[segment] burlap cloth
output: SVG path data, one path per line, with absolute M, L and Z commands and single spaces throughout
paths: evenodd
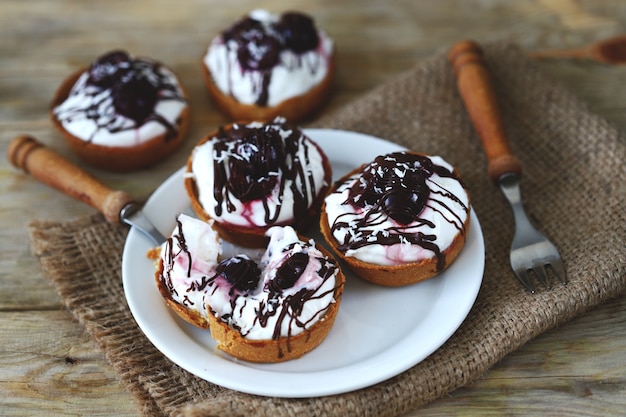
M 590 113 L 586 106 L 547 77 L 515 46 L 498 43 L 485 45 L 486 58 L 493 75 L 512 146 L 526 171 L 521 186 L 529 217 L 560 247 L 570 282 L 532 296 L 524 291 L 510 270 L 508 256 L 514 228 L 511 210 L 497 188 L 486 177 L 486 158 L 459 97 L 452 72 L 443 53 L 428 60 L 354 102 L 316 122 L 314 126 L 353 130 L 385 138 L 422 152 L 442 155 L 458 168 L 469 187 L 474 208 L 480 220 L 486 243 L 486 261 L 484 281 L 475 305 L 458 331 L 436 352 L 410 370 L 378 385 L 341 395 L 306 399 L 282 399 L 249 395 L 225 389 L 194 377 L 165 358 L 143 335 L 130 314 L 123 292 L 120 265 L 126 230 L 107 224 L 99 215 L 62 222 L 35 221 L 30 224 L 33 251 L 69 309 L 93 337 L 126 386 L 137 397 L 144 415 L 232 416 L 239 415 L 284 416 L 288 415 L 315 416 L 337 415 L 392 416 L 414 409 L 472 381 L 509 353 L 545 331 L 567 321 L 611 297 L 615 297 L 625 290 L 626 194 L 626 138 L 603 119 Z

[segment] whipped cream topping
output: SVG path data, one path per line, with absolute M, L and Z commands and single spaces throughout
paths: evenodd
M 429 157 L 402 152 L 396 152 L 380 156 L 357 173 L 343 180 L 325 199 L 327 215 L 332 234 L 338 243 L 338 248 L 348 256 L 354 257 L 362 261 L 379 265 L 396 265 L 415 262 L 435 257 L 438 261 L 438 269 L 442 269 L 446 263 L 442 253 L 451 245 L 456 235 L 465 233 L 465 223 L 469 214 L 469 197 L 459 177 L 455 174 L 452 166 L 438 156 Z
M 301 333 L 323 318 L 330 305 L 335 302 L 334 295 L 339 267 L 318 250 L 313 241 L 303 242 L 291 227 L 271 227 L 267 233 L 270 238 L 270 243 L 258 263 L 243 254 L 220 260 L 222 250 L 221 243 L 211 224 L 180 213 L 174 232 L 161 247 L 160 260 L 163 264 L 163 272 L 159 278 L 169 290 L 174 301 L 199 313 L 206 318 L 211 314 L 240 332 L 246 338 L 256 340 L 267 340 L 293 336 Z
M 282 40 L 282 36 L 276 28 L 282 17 L 264 10 L 255 10 L 249 14 L 248 18 L 260 24 L 248 32 L 244 38 L 251 41 L 243 45 L 241 39 L 233 39 L 224 33 L 216 37 L 209 46 L 204 58 L 204 63 L 218 89 L 226 95 L 230 95 L 240 103 L 274 107 L 283 101 L 303 94 L 319 84 L 326 76 L 329 70 L 333 53 L 333 42 L 323 30 L 315 29 L 319 40 L 315 47 L 304 51 L 290 49 L 271 41 L 269 46 L 259 38 Z M 266 54 L 277 54 L 276 61 L 270 65 L 250 67 L 242 65 L 240 57 L 243 48 L 249 48 L 251 55 L 256 56 L 260 62 Z
M 223 222 L 250 227 L 261 227 L 295 221 L 303 218 L 319 193 L 327 185 L 322 152 L 299 128 L 286 124 L 284 118 L 276 118 L 273 122 L 264 124 L 257 122 L 241 125 L 236 123 L 227 131 L 220 130 L 216 136 L 195 148 L 192 153 L 191 171 L 186 174 L 195 181 L 199 200 L 204 210 L 212 218 Z
M 177 136 L 181 114 L 187 106 L 182 89 L 176 76 L 167 68 L 153 61 L 142 58 L 133 58 L 120 51 L 115 51 L 96 60 L 89 69 L 80 75 L 66 99 L 52 110 L 54 115 L 70 134 L 87 142 L 105 146 L 128 147 L 137 145 L 164 134 L 166 141 Z M 101 77 L 103 71 L 111 79 L 94 81 L 94 73 Z M 123 56 L 117 62 L 111 62 L 111 56 L 117 54 Z

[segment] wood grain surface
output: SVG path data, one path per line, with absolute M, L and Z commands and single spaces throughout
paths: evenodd
M 390 1 L 367 0 L 223 1 L 198 0 L 158 1 L 1 0 L 0 7 L 0 137 L 2 152 L 13 137 L 27 133 L 77 163 L 48 120 L 48 103 L 64 77 L 107 50 L 122 47 L 136 54 L 160 59 L 176 71 L 190 93 L 193 109 L 191 130 L 185 145 L 165 162 L 152 169 L 129 175 L 86 169 L 109 186 L 144 198 L 182 164 L 195 141 L 225 121 L 207 98 L 202 82 L 199 63 L 207 43 L 216 33 L 253 8 L 261 7 L 276 11 L 291 9 L 310 12 L 335 40 L 339 50 L 338 70 L 333 97 L 323 112 L 329 112 L 462 39 L 473 38 L 481 42 L 498 39 L 513 40 L 529 50 L 577 47 L 626 31 L 626 3 L 622 0 L 531 0 L 509 1 L 484 0 Z M 26 223 L 33 218 L 64 219 L 93 212 L 92 208 L 66 197 L 14 169 L 3 156 L 0 166 L 0 416 L 139 415 L 132 396 L 121 385 L 102 354 L 65 309 L 30 252 Z M 524 415 L 613 416 L 624 415 L 626 408 L 626 300 L 620 297 L 561 327 L 541 336 L 510 355 L 469 386 L 408 415 L 413 416 L 520 416 Z M 626 66 L 608 65 L 590 61 L 558 58 L 540 61 L 544 70 L 588 103 L 593 110 L 626 131 Z

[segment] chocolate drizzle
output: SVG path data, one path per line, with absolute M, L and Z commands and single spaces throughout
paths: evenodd
M 247 16 L 222 33 L 224 43 L 228 49 L 236 52 L 237 59 L 243 71 L 255 71 L 261 73 L 261 80 L 257 87 L 258 91 L 256 104 L 260 106 L 267 106 L 269 95 L 268 91 L 273 68 L 280 64 L 280 56 L 283 51 L 288 50 L 299 56 L 305 53 L 316 49 L 319 44 L 319 37 L 313 21 L 310 17 L 304 14 L 295 12 L 289 12 L 281 15 L 280 19 L 275 22 L 263 22 L 255 19 L 251 16 Z
M 185 101 L 179 86 L 162 70 L 162 66 L 158 63 L 142 59 L 133 59 L 125 51 L 111 51 L 94 61 L 85 75 L 73 88 L 69 95 L 82 95 L 86 97 L 85 103 L 66 108 L 59 106 L 54 110 L 58 120 L 70 122 L 75 119 L 89 119 L 97 126 L 89 140 L 90 142 L 99 130 L 104 129 L 113 134 L 124 131 L 137 129 L 147 122 L 154 121 L 162 125 L 166 130 L 165 141 L 173 140 L 178 134 L 179 128 L 154 111 L 158 102 L 168 100 Z
M 178 219 L 176 220 L 177 226 L 176 230 L 181 231 L 178 234 L 174 234 L 166 240 L 164 253 L 162 257 L 163 267 L 163 272 L 160 277 L 161 282 L 164 283 L 172 295 L 178 295 L 178 292 L 172 283 L 171 276 L 177 256 L 184 256 L 187 260 L 187 277 L 191 276 L 192 257 L 187 245 L 182 229 L 182 223 Z M 179 249 L 176 253 L 175 248 L 174 242 L 175 240 Z
M 442 249 L 435 242 L 437 238 L 430 230 L 434 229 L 435 223 L 420 216 L 426 208 L 433 210 L 460 232 L 464 234 L 464 220 L 452 209 L 451 204 L 459 205 L 465 213 L 469 214 L 469 208 L 463 201 L 441 186 L 433 177 L 450 178 L 462 184 L 460 178 L 452 171 L 443 166 L 437 165 L 427 156 L 404 152 L 397 152 L 377 157 L 373 162 L 363 168 L 359 174 L 347 180 L 344 184 L 354 181 L 347 198 L 342 204 L 351 204 L 359 215 L 348 213 L 339 216 L 331 226 L 332 234 L 346 229 L 345 237 L 337 248 L 343 252 L 354 250 L 371 245 L 391 246 L 397 244 L 408 244 L 417 245 L 433 253 L 437 260 L 437 269 L 441 270 L 445 265 L 445 257 Z M 384 229 L 379 226 L 390 220 L 392 225 Z
M 306 138 L 299 129 L 285 124 L 283 119 L 276 119 L 274 122 L 262 125 L 235 125 L 229 130 L 220 129 L 217 135 L 213 138 L 214 144 L 213 160 L 214 182 L 213 193 L 216 203 L 214 208 L 216 216 L 222 216 L 224 206 L 229 213 L 238 210 L 232 200 L 237 199 L 245 206 L 255 201 L 262 201 L 265 225 L 270 225 L 276 222 L 283 208 L 283 196 L 288 183 L 293 196 L 293 206 L 287 209 L 292 210 L 296 224 L 307 215 L 308 207 L 312 204 L 317 184 L 312 171 L 307 167 L 310 165 L 308 147 L 313 146 L 306 142 Z M 311 191 L 307 192 L 307 183 Z

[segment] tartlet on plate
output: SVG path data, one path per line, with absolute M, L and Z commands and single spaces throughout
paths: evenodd
M 170 308 L 186 321 L 198 327 L 210 329 L 211 335 L 217 342 L 217 348 L 237 358 L 251 362 L 266 363 L 281 362 L 298 358 L 316 348 L 326 337 L 333 325 L 340 304 L 345 278 L 332 255 L 313 241 L 298 234 L 290 227 L 274 227 L 268 231 L 269 244 L 261 258 L 255 261 L 245 254 L 222 259 L 221 239 L 211 223 L 182 214 L 177 219 L 177 224 L 170 238 L 159 248 L 151 250 L 148 255 L 157 262 L 155 277 L 159 291 Z
M 266 247 L 268 240 L 265 233 L 270 227 L 278 225 L 290 225 L 302 233 L 316 221 L 324 197 L 332 179 L 332 171 L 329 160 L 323 150 L 298 127 L 287 123 L 284 118 L 277 118 L 270 122 L 237 123 L 225 126 L 205 137 L 194 149 L 188 159 L 184 183 L 194 211 L 201 220 L 213 220 L 222 238 L 244 247 Z
M 453 263 L 464 246 L 469 229 L 471 208 L 469 195 L 457 171 L 442 158 L 409 151 L 401 151 L 378 156 L 375 160 L 358 168 L 347 174 L 335 183 L 325 199 L 320 220 L 320 229 L 325 239 L 337 256 L 345 262 L 357 275 L 366 280 L 384 286 L 404 286 L 432 278 Z

